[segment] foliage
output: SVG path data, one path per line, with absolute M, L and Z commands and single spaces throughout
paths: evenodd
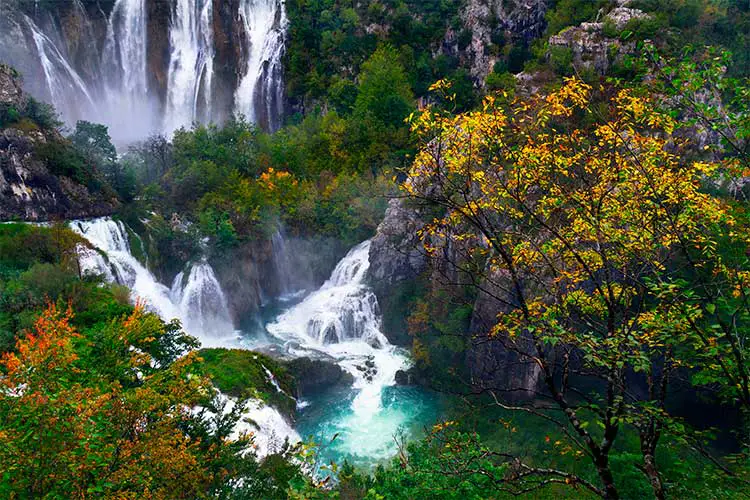
M 702 180 L 718 174 L 717 164 L 683 161 L 665 148 L 676 123 L 669 115 L 658 112 L 648 98 L 630 91 L 613 89 L 608 95 L 609 111 L 603 116 L 591 103 L 592 89 L 577 79 L 568 79 L 561 89 L 545 97 L 515 103 L 506 111 L 488 97 L 483 110 L 454 116 L 427 109 L 413 121 L 413 128 L 422 138 L 422 147 L 402 188 L 412 198 L 444 207 L 446 213 L 419 231 L 429 255 L 449 244 L 465 249 L 460 270 L 491 293 L 502 311 L 486 340 L 499 343 L 538 366 L 543 389 L 565 415 L 560 427 L 568 430 L 570 445 L 588 455 L 598 471 L 599 487 L 589 483 L 586 488 L 605 497 L 618 497 L 608 455 L 623 425 L 633 425 L 640 433 L 645 471 L 657 497 L 663 496 L 663 484 L 654 457 L 661 433 L 685 428 L 671 420 L 664 407 L 670 380 L 681 366 L 690 366 L 692 358 L 681 357 L 681 347 L 696 335 L 710 335 L 712 344 L 721 343 L 727 332 L 696 332 L 690 325 L 703 315 L 700 309 L 681 308 L 670 293 L 679 274 L 674 263 L 684 259 L 701 269 L 720 269 L 736 282 L 745 271 L 746 259 L 729 265 L 716 250 L 724 237 L 744 249 L 748 241 L 727 204 L 701 191 Z M 648 380 L 648 397 L 637 397 L 627 372 L 644 373 Z M 601 380 L 600 389 L 574 388 L 576 398 L 566 395 L 572 382 L 582 376 Z M 593 413 L 591 421 L 577 411 L 579 397 Z M 522 407 L 535 414 L 546 413 L 533 404 Z
M 440 41 L 448 27 L 459 24 L 458 15 L 463 2 L 446 2 L 438 0 L 421 1 L 413 0 L 382 1 L 359 4 L 349 2 L 296 0 L 286 3 L 287 13 L 290 21 L 289 40 L 285 70 L 288 92 L 293 99 L 305 100 L 323 98 L 339 100 L 342 80 L 354 82 L 363 64 L 381 44 L 390 44 L 395 50 L 396 57 L 407 70 L 410 87 L 419 95 L 424 94 L 431 83 L 440 78 L 448 77 L 450 69 L 455 69 L 457 60 L 446 65 L 432 57 L 431 51 Z
M 85 121 L 78 120 L 75 131 L 69 138 L 76 150 L 85 157 L 88 161 L 97 166 L 110 186 L 115 190 L 123 201 L 132 201 L 136 194 L 137 185 L 135 170 L 127 165 L 119 162 L 116 148 L 112 143 L 106 126 Z
M 376 123 L 386 127 L 400 127 L 413 105 L 413 96 L 403 68 L 398 61 L 398 55 L 392 47 L 384 46 L 377 49 L 367 61 L 363 64 L 360 79 L 359 91 L 355 101 L 353 110 L 355 114 L 361 117 L 369 116 L 373 118 Z

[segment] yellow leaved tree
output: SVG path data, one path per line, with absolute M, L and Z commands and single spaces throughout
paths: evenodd
M 644 471 L 658 499 L 666 496 L 655 456 L 660 437 L 667 432 L 689 440 L 683 426 L 669 416 L 665 403 L 673 377 L 694 369 L 699 356 L 718 358 L 730 352 L 732 341 L 720 332 L 701 327 L 707 304 L 685 300 L 686 293 L 701 294 L 698 275 L 741 285 L 744 263 L 726 263 L 720 250 L 726 238 L 745 250 L 749 241 L 730 204 L 702 189 L 717 172 L 717 164 L 683 161 L 679 152 L 683 145 L 671 135 L 676 125 L 669 115 L 656 111 L 649 98 L 634 91 L 592 87 L 572 77 L 554 92 L 508 103 L 495 97 L 487 98 L 481 110 L 455 116 L 429 108 L 410 119 L 421 146 L 402 188 L 412 202 L 438 208 L 440 215 L 421 228 L 420 235 L 428 254 L 437 257 L 452 252 L 451 263 L 497 305 L 498 315 L 494 326 L 483 334 L 481 342 L 496 342 L 534 366 L 539 384 L 529 390 L 532 396 L 518 403 L 504 398 L 519 388 L 485 387 L 501 406 L 532 413 L 558 425 L 573 448 L 590 458 L 598 483 L 560 470 L 526 468 L 499 481 L 537 481 L 537 486 L 557 482 L 583 487 L 607 499 L 620 497 L 609 459 L 612 448 L 625 425 L 638 431 Z M 743 354 L 729 370 L 741 380 L 747 357 Z

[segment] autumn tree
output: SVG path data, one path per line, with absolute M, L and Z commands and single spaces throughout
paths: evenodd
M 139 305 L 128 316 L 81 334 L 72 324 L 73 311 L 50 304 L 14 351 L 4 354 L 0 363 L 0 494 L 4 498 L 150 498 L 157 499 L 225 497 L 233 490 L 253 497 L 250 487 L 263 491 L 275 486 L 273 478 L 262 474 L 250 449 L 252 435 L 228 439 L 243 412 L 241 403 L 230 413 L 212 403 L 213 387 L 197 370 L 196 353 L 183 354 L 196 344 L 180 330 L 178 324 L 166 325 Z M 194 411 L 199 406 L 214 408 L 213 416 Z
M 520 482 L 536 489 L 555 482 L 583 487 L 605 498 L 620 498 L 609 455 L 625 428 L 639 435 L 643 470 L 657 498 L 665 498 L 665 490 L 655 456 L 661 437 L 667 434 L 690 440 L 684 425 L 670 416 L 665 403 L 674 377 L 698 363 L 683 347 L 692 341 L 731 345 L 721 328 L 695 331 L 691 325 L 700 321 L 706 307 L 685 307 L 683 284 L 692 272 L 710 272 L 723 264 L 719 248 L 728 238 L 741 252 L 747 249 L 748 237 L 725 202 L 704 192 L 705 183 L 718 174 L 718 164 L 686 161 L 675 153 L 674 118 L 655 109 L 649 98 L 634 91 L 591 87 L 571 77 L 556 91 L 503 105 L 494 97 L 487 98 L 481 110 L 454 116 L 429 108 L 411 120 L 422 146 L 401 188 L 412 201 L 440 211 L 419 233 L 428 254 L 448 260 L 463 282 L 472 284 L 497 304 L 498 313 L 494 326 L 474 341 L 495 342 L 534 366 L 540 384 L 531 388 L 478 386 L 491 395 L 499 406 L 533 414 L 557 425 L 567 438 L 565 445 L 588 458 L 599 481 L 591 482 L 569 471 L 521 465 L 514 457 L 499 455 L 507 473 L 495 479 L 503 487 Z M 532 397 L 519 401 L 511 397 L 522 389 Z

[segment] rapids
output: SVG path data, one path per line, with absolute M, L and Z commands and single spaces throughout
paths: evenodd
M 328 279 L 319 289 L 309 293 L 291 290 L 289 281 L 282 288 L 286 293 L 276 299 L 276 310 L 265 325 L 252 332 L 238 332 L 234 330 L 225 294 L 206 258 L 190 263 L 176 276 L 170 288 L 163 284 L 133 255 L 128 231 L 123 223 L 109 218 L 72 222 L 71 227 L 98 249 L 79 248 L 79 261 L 83 271 L 103 275 L 107 280 L 120 283 L 130 288 L 133 300 L 139 299 L 166 320 L 179 318 L 186 331 L 197 337 L 204 346 L 282 351 L 284 357 L 302 357 L 323 358 L 333 361 L 352 376 L 353 384 L 349 387 L 324 390 L 297 403 L 297 422 L 293 425 L 276 410 L 257 401 L 251 402 L 246 414 L 255 425 L 249 427 L 245 424 L 234 431 L 251 430 L 257 433 L 256 444 L 260 455 L 275 452 L 287 438 L 291 441 L 312 437 L 320 446 L 320 461 L 347 460 L 361 466 L 371 466 L 396 454 L 400 435 L 412 436 L 438 417 L 439 406 L 435 397 L 418 387 L 400 387 L 395 384 L 396 371 L 410 367 L 407 351 L 391 344 L 381 330 L 381 316 L 377 298 L 366 282 L 369 260 L 370 240 L 357 245 L 338 263 Z M 274 236 L 275 266 L 280 278 L 289 272 L 285 241 L 280 231 Z M 266 370 L 269 380 L 281 391 L 271 373 Z M 228 398 L 227 403 L 230 407 L 235 402 Z

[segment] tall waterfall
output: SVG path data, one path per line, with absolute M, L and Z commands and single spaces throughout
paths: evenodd
M 249 120 L 262 125 L 271 130 L 277 129 L 283 110 L 283 83 L 282 79 L 283 67 L 282 59 L 285 47 L 284 43 L 288 22 L 285 11 L 283 0 L 240 0 L 239 18 L 244 28 L 243 61 L 245 69 L 235 94 L 235 108 L 237 113 L 244 114 Z
M 284 109 L 283 56 L 288 24 L 284 0 L 239 0 L 230 3 L 202 0 L 116 0 L 101 4 L 112 8 L 106 12 L 88 2 L 73 0 L 67 2 L 48 2 L 35 7 L 31 1 L 7 7 L 0 18 L 0 61 L 23 69 L 25 85 L 38 98 L 52 103 L 69 126 L 82 119 L 106 124 L 117 145 L 125 145 L 154 133 L 170 134 L 179 127 L 225 119 L 235 113 L 242 114 L 266 130 L 276 130 L 280 125 Z M 217 76 L 219 69 L 225 75 L 236 74 L 220 81 Z
M 142 136 L 143 132 L 150 133 L 156 130 L 153 118 L 153 104 L 150 99 L 147 76 L 147 49 L 146 0 L 117 0 L 108 19 L 106 39 L 102 56 L 101 67 L 105 70 L 103 75 L 106 106 L 105 120 L 112 130 L 123 131 L 118 135 L 121 140 L 134 140 Z
M 214 52 L 213 39 L 213 0 L 175 0 L 169 31 L 169 35 L 171 51 L 168 72 L 168 83 L 164 129 L 168 134 L 182 126 L 188 126 L 195 122 L 207 122 L 211 120 L 213 65 Z
M 23 17 L 31 33 L 44 74 L 50 96 L 57 109 L 65 115 L 78 119 L 96 112 L 94 100 L 86 84 L 81 77 L 69 63 L 55 44 L 27 15 Z
M 219 343 L 233 334 L 233 327 L 225 297 L 210 265 L 204 261 L 192 265 L 188 272 L 179 274 L 171 289 L 158 282 L 154 275 L 133 256 L 124 223 L 107 218 L 95 220 L 71 222 L 71 228 L 85 238 L 95 247 L 106 255 L 106 259 L 96 252 L 85 250 L 81 252 L 80 262 L 83 272 L 100 274 L 111 281 L 115 281 L 130 288 L 132 297 L 144 300 L 149 307 L 167 321 L 176 318 L 180 319 L 186 331 L 197 337 L 205 344 Z
M 364 281 L 369 265 L 370 240 L 355 246 L 338 264 L 327 281 L 317 290 L 300 303 L 280 315 L 275 322 L 265 325 L 268 332 L 291 345 L 296 350 L 320 351 L 335 358 L 340 366 L 352 374 L 355 380 L 354 388 L 359 391 L 352 403 L 352 417 L 361 420 L 363 424 L 373 418 L 382 408 L 382 392 L 385 387 L 395 384 L 395 373 L 406 366 L 407 360 L 401 351 L 390 344 L 381 331 L 381 320 L 377 298 Z

